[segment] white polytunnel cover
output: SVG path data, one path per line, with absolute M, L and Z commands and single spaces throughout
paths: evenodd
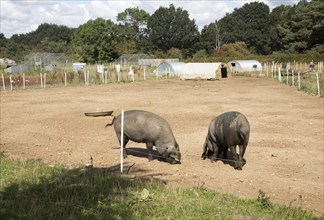
M 227 64 L 218 62 L 219 63 L 188 63 L 183 66 L 181 70 L 180 78 L 183 80 L 188 79 L 218 79 L 227 77 Z
M 160 75 L 170 74 L 173 75 L 178 76 L 180 74 L 181 70 L 181 68 L 186 64 L 183 62 L 162 62 L 157 68 L 156 73 Z
M 236 72 L 246 72 L 257 71 L 261 71 L 262 69 L 261 63 L 259 61 L 255 60 L 233 60 L 229 62 L 228 63 L 229 68 L 230 66 L 231 71 Z

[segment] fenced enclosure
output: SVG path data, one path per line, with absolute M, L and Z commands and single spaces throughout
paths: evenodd
M 87 65 L 86 69 L 77 72 L 73 72 L 72 68 L 67 68 L 66 70 L 54 72 L 41 72 L 9 74 L 2 74 L 1 90 L 13 90 L 31 88 L 46 88 L 58 86 L 90 85 L 91 84 L 104 84 L 120 82 L 127 82 L 142 81 L 155 79 L 162 79 L 154 73 L 154 68 L 145 68 L 141 69 L 136 66 L 125 65 L 123 68 L 122 66 L 118 72 L 115 65 L 109 64 L 105 70 L 106 71 L 98 72 L 97 69 L 97 65 Z M 165 78 L 166 76 L 162 76 Z
M 322 96 L 324 95 L 324 83 L 323 66 L 323 62 L 319 62 L 315 65 L 312 61 L 310 64 L 304 63 L 294 62 L 293 64 L 289 63 L 285 64 L 279 63 L 265 63 L 263 67 L 263 74 L 266 74 L 266 76 L 276 79 L 281 83 L 283 83 L 289 86 L 294 87 L 299 90 L 315 95 Z
M 129 82 L 151 80 L 166 79 L 172 76 L 172 74 L 159 75 L 155 70 L 156 67 L 142 67 L 138 65 L 122 65 L 112 63 L 99 66 L 105 71 L 98 71 L 98 65 L 89 65 L 83 70 L 74 73 L 71 65 L 63 67 L 54 71 L 46 71 L 43 69 L 29 73 L 24 73 L 8 74 L 4 73 L 1 75 L 2 79 L 0 90 L 13 90 L 31 88 L 46 88 L 58 86 L 90 85 L 93 84 L 104 84 L 120 82 Z M 263 64 L 261 71 L 256 71 L 233 73 L 233 76 L 261 76 L 276 79 L 280 82 L 299 90 L 315 95 L 324 96 L 324 83 L 323 62 L 313 63 L 301 63 L 297 62 L 291 63 L 284 63 L 268 62 Z

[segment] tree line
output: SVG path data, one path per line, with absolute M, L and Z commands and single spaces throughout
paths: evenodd
M 232 13 L 227 13 L 224 17 L 204 26 L 200 32 L 194 19 L 190 19 L 188 11 L 181 8 L 177 8 L 172 4 L 167 7 L 160 7 L 151 15 L 140 8 L 128 8 L 117 15 L 116 24 L 112 21 L 101 18 L 90 20 L 76 28 L 71 28 L 60 25 L 44 23 L 39 25 L 36 30 L 26 34 L 16 34 L 8 39 L 0 32 L 0 57 L 5 57 L 13 59 L 19 62 L 23 60 L 25 55 L 31 52 L 67 53 L 74 61 L 91 63 L 102 62 L 108 62 L 116 59 L 123 54 L 146 53 L 158 58 L 164 58 L 197 59 L 207 57 L 245 57 L 252 54 L 261 55 L 267 55 L 279 53 L 300 54 L 324 54 L 324 0 L 301 0 L 298 4 L 291 6 L 279 6 L 270 11 L 269 6 L 262 2 L 245 3 L 241 8 L 235 8 Z

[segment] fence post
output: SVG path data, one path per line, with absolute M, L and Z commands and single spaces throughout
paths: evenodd
M 41 84 L 41 88 L 43 88 L 43 76 L 41 72 L 40 74 Z
M 318 72 L 316 72 L 317 83 L 318 95 L 319 97 L 320 95 L 320 91 L 319 78 Z
M 278 78 L 281 83 L 281 71 L 280 66 L 279 64 L 278 71 Z
M 294 85 L 294 70 L 292 70 L 292 88 Z
M 286 70 L 287 74 L 286 78 L 287 76 L 286 80 L 287 78 L 286 85 L 288 85 L 289 77 L 289 70 L 287 68 L 287 72 Z
M 123 150 L 124 140 L 124 131 L 123 133 L 124 127 L 124 110 L 122 110 L 121 119 L 121 137 L 120 141 L 121 139 L 120 148 L 120 156 L 121 166 L 120 168 L 122 174 L 123 172 L 123 158 L 124 158 L 123 154 L 124 148 Z
M 42 87 L 46 88 L 46 71 L 44 74 L 44 86 Z
M 64 73 L 64 85 L 67 86 L 67 75 L 65 70 Z
M 12 79 L 12 75 L 10 73 L 10 84 L 11 92 L 13 89 L 13 85 L 12 87 L 13 80 Z
M 4 92 L 6 90 L 5 85 L 5 81 L 3 73 L 2 76 L 2 80 Z
M 144 67 L 144 82 L 146 79 L 146 67 Z
M 300 87 L 300 72 L 298 70 L 298 90 L 302 89 Z
M 23 73 L 23 89 L 25 89 L 25 73 Z

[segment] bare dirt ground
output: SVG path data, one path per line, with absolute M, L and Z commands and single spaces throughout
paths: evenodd
M 248 198 L 257 198 L 260 190 L 264 191 L 273 202 L 300 207 L 311 210 L 318 215 L 324 215 L 324 148 L 323 143 L 324 103 L 322 98 L 311 96 L 281 84 L 271 79 L 251 77 L 235 77 L 218 81 L 182 81 L 178 79 L 115 84 L 21 90 L 10 92 L 1 90 L 1 150 L 11 157 L 27 160 L 40 158 L 47 164 L 62 164 L 68 167 L 78 167 L 90 162 L 91 155 L 94 167 L 119 168 L 119 145 L 112 126 L 105 128 L 106 123 L 111 122 L 111 117 L 86 117 L 83 113 L 104 110 L 114 110 L 114 115 L 118 115 L 122 110 L 141 109 L 154 112 L 162 116 L 170 123 L 182 153 L 182 164 L 172 165 L 158 160 L 148 161 L 145 154 L 145 145 L 131 142 L 126 146 L 139 152 L 128 151 L 129 155 L 125 161 L 125 169 L 130 177 L 147 177 L 165 182 L 168 186 L 203 187 Z M 202 147 L 210 120 L 221 113 L 236 110 L 246 115 L 251 125 L 250 141 L 245 156 L 247 162 L 242 171 L 235 170 L 232 166 L 221 161 L 212 164 L 209 160 L 201 160 Z

